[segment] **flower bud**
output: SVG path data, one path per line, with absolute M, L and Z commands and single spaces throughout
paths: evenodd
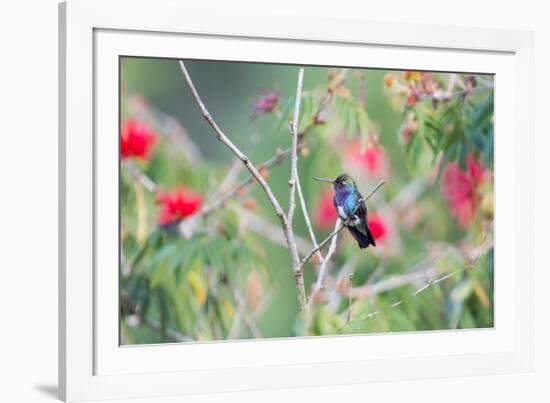
M 302 146 L 300 150 L 300 155 L 301 157 L 305 157 L 309 156 L 310 152 L 309 148 L 306 146 Z
M 259 170 L 260 175 L 267 181 L 269 178 L 270 172 L 268 171 L 270 170 L 265 167 L 261 167 Z
M 393 74 L 389 73 L 384 76 L 384 83 L 387 87 L 391 87 L 393 84 L 395 78 Z
M 247 209 L 252 211 L 256 209 L 257 205 L 256 199 L 252 198 L 249 198 L 243 201 L 243 207 Z

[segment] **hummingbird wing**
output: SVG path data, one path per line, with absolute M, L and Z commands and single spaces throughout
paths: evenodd
M 356 211 L 356 215 L 360 220 L 359 224 L 353 227 L 349 227 L 350 231 L 359 244 L 360 248 L 364 248 L 370 245 L 376 246 L 376 243 L 372 235 L 368 226 L 367 216 L 368 214 L 366 205 L 364 201 L 361 201 Z

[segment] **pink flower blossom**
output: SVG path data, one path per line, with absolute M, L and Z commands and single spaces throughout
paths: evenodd
M 251 119 L 254 119 L 260 116 L 260 115 L 269 113 L 275 110 L 278 104 L 280 94 L 276 91 L 272 89 L 263 89 L 260 96 L 254 97 L 254 103 L 251 114 Z
M 360 168 L 366 170 L 371 177 L 383 177 L 387 175 L 388 161 L 385 152 L 382 146 L 370 140 L 366 147 L 363 149 L 360 142 L 356 142 L 349 145 L 346 151 L 346 155 L 350 162 L 356 165 Z
M 451 213 L 458 221 L 462 227 L 466 227 L 472 223 L 476 215 L 477 210 L 479 206 L 481 196 L 479 193 L 480 186 L 486 181 L 491 174 L 489 170 L 485 168 L 482 162 L 477 162 L 471 154 L 466 160 L 466 168 L 464 172 L 457 163 L 449 163 L 444 170 L 442 180 L 442 193 L 444 197 L 449 205 Z

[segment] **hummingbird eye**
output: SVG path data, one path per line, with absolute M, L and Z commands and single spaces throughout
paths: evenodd
M 351 178 L 346 174 L 345 173 L 340 175 L 335 179 L 335 183 L 344 184 L 345 184 L 349 182 Z

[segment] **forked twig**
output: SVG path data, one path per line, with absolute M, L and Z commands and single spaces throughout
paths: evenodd
M 251 174 L 258 182 L 266 195 L 281 223 L 293 264 L 293 268 L 300 307 L 301 311 L 305 309 L 307 300 L 303 280 L 303 276 L 301 270 L 296 269 L 300 266 L 300 260 L 295 241 L 291 223 L 285 214 L 271 188 L 255 166 L 250 160 L 225 134 L 213 118 L 199 95 L 185 66 L 184 62 L 180 60 L 179 64 L 186 82 L 202 114 L 213 130 L 218 140 L 226 146 L 233 154 L 239 158 Z M 297 92 L 301 90 L 303 70 L 299 76 Z M 293 142 L 292 153 L 297 155 L 297 146 Z M 300 96 L 297 99 L 296 107 L 299 108 Z M 291 158 L 297 158 L 292 154 Z

